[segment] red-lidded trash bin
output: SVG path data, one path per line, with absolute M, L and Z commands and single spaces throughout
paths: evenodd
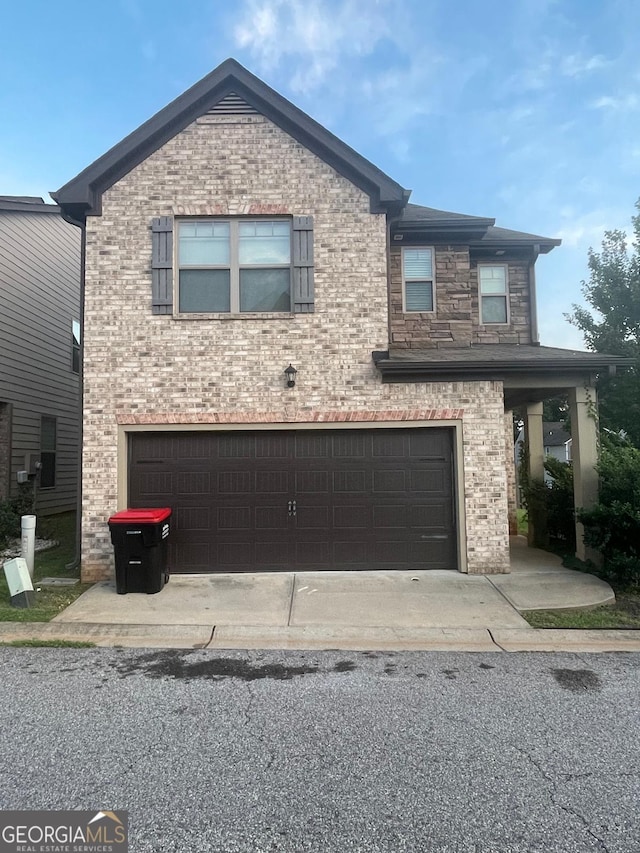
M 118 594 L 134 593 L 139 592 L 150 594 L 160 592 L 169 580 L 167 565 L 168 559 L 168 538 L 170 531 L 171 508 L 158 508 L 129 509 L 118 512 L 111 516 L 108 522 L 115 554 L 116 574 L 116 589 Z

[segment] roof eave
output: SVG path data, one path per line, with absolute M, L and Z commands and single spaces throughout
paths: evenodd
M 452 381 L 463 378 L 469 378 L 479 380 L 500 380 L 506 377 L 528 372 L 551 376 L 559 372 L 598 373 L 632 366 L 636 362 L 632 359 L 611 356 L 595 360 L 578 358 L 572 359 L 543 360 L 531 359 L 503 362 L 493 360 L 462 362 L 407 361 L 387 359 L 376 353 L 373 357 L 375 365 L 380 372 L 384 381 L 421 381 Z

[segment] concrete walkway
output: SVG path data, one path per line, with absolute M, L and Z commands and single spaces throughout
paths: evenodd
M 585 608 L 614 602 L 614 595 L 609 585 L 593 576 L 563 568 L 557 556 L 527 548 L 523 537 L 513 538 L 511 575 L 467 575 L 451 571 L 343 572 L 195 575 L 175 575 L 161 593 L 116 595 L 114 582 L 97 583 L 50 623 L 41 626 L 13 623 L 0 624 L 0 641 L 38 635 L 44 638 L 85 639 L 104 645 L 217 648 L 470 649 L 488 651 L 536 649 L 577 648 L 584 650 L 640 648 L 640 634 L 632 631 L 548 631 L 530 628 L 518 611 L 530 609 Z

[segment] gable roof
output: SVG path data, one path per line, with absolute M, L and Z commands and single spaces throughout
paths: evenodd
M 61 209 L 56 205 L 46 204 L 41 197 L 0 195 L 0 212 L 19 212 L 59 214 Z
M 369 195 L 372 212 L 399 212 L 406 203 L 410 193 L 400 185 L 233 59 L 227 59 L 209 74 L 169 104 L 62 187 L 51 194 L 66 214 L 81 222 L 88 215 L 101 215 L 101 194 L 195 120 L 228 96 L 236 96 L 273 122 Z

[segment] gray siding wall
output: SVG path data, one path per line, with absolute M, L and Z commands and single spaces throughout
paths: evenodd
M 78 488 L 79 378 L 72 370 L 72 319 L 80 320 L 80 230 L 64 221 L 59 214 L 0 211 L 0 403 L 11 403 L 11 440 L 9 470 L 0 471 L 0 480 L 8 481 L 10 495 L 16 492 L 16 473 L 25 467 L 28 453 L 38 454 L 40 450 L 40 422 L 42 414 L 57 418 L 56 483 L 54 488 L 39 490 L 37 510 L 41 515 L 75 509 Z

